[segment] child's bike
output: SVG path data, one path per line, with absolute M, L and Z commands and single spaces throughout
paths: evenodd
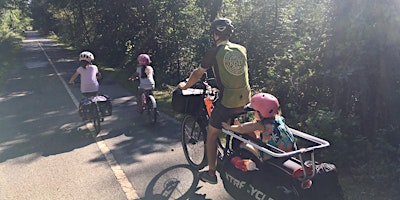
M 142 107 L 140 108 L 138 107 L 137 109 L 140 114 L 146 113 L 151 124 L 155 124 L 159 115 L 157 107 L 157 103 L 155 98 L 153 94 L 153 89 L 148 89 L 144 90 L 140 97 L 141 98 L 136 100 L 141 102 Z M 128 81 L 132 81 L 132 82 L 140 80 L 137 77 L 133 79 L 128 79 Z
M 79 105 L 79 113 L 81 117 L 82 121 L 91 121 L 93 124 L 94 130 L 97 135 L 100 132 L 101 128 L 101 122 L 103 122 L 105 116 L 109 116 L 112 115 L 112 108 L 110 98 L 106 95 L 97 95 L 99 96 L 94 96 L 86 98 L 81 99 L 81 101 Z
M 296 151 L 288 152 L 284 152 L 277 148 L 264 143 L 257 139 L 246 135 L 241 135 L 223 129 L 222 137 L 218 137 L 218 150 L 217 169 L 223 182 L 224 187 L 229 194 L 236 199 L 272 199 L 276 200 L 287 199 L 302 199 L 306 200 L 317 199 L 342 200 L 343 196 L 342 190 L 337 178 L 336 169 L 333 164 L 323 163 L 319 163 L 315 161 L 315 151 L 329 146 L 329 142 L 305 133 L 290 128 L 296 139 L 298 147 Z M 178 90 L 174 91 L 172 106 L 175 111 L 185 113 L 182 123 L 181 130 L 181 142 L 185 156 L 189 164 L 196 169 L 201 169 L 205 167 L 207 163 L 206 151 L 207 129 L 209 116 L 218 93 L 209 86 L 207 80 L 200 84 L 204 88 L 196 89 L 190 89 L 186 91 Z M 235 167 L 230 161 L 235 157 L 239 157 L 243 159 L 250 159 L 256 163 L 256 170 L 245 172 Z M 265 161 L 260 160 L 254 150 L 264 152 L 272 156 L 272 159 Z M 233 117 L 239 117 L 243 115 Z
M 141 98 L 142 112 L 139 113 L 145 113 L 148 115 L 149 121 L 152 123 L 150 124 L 154 124 L 157 122 L 158 112 L 157 107 L 157 103 L 155 98 L 153 94 L 153 90 L 151 88 L 150 90 L 146 90 L 142 93 Z

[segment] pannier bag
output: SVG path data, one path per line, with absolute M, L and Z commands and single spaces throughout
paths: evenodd
M 112 114 L 112 106 L 110 97 L 107 95 L 98 95 L 92 99 L 92 101 L 96 101 L 98 104 L 101 114 L 103 117 L 107 116 L 111 116 Z
M 91 100 L 91 98 L 82 98 L 79 105 L 79 114 L 83 122 L 84 121 L 89 120 L 93 118 L 95 114 L 95 109 L 96 109 L 95 105 Z
M 97 102 L 102 117 L 108 116 L 112 115 L 112 110 L 111 99 L 106 95 L 97 95 L 99 96 L 86 98 L 81 99 L 79 106 L 79 114 L 83 122 L 84 121 L 89 120 L 95 117 L 96 111 L 97 110 L 96 105 L 94 102 Z
M 194 115 L 198 114 L 203 104 L 203 90 L 201 89 L 194 89 L 190 88 L 186 90 L 177 89 L 173 92 L 172 97 L 172 106 L 173 110 L 179 113 L 186 114 Z

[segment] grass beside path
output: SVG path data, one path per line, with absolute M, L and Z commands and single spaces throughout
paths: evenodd
M 15 66 L 21 63 L 18 63 L 18 59 L 17 59 L 21 48 L 22 40 L 22 36 L 19 35 L 14 33 L 1 33 L 0 36 L 0 91 L 2 91 L 8 76 L 13 66 Z

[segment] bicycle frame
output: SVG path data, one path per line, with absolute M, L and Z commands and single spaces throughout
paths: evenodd
M 144 106 L 146 110 L 147 109 L 146 105 L 147 103 L 151 103 L 152 108 L 157 108 L 157 106 L 156 101 L 154 97 L 151 93 L 152 93 L 152 90 L 145 90 L 142 94 L 141 96 L 142 106 Z
M 149 112 L 149 116 L 152 123 L 156 123 L 157 119 L 158 112 L 157 109 L 157 104 L 155 99 L 151 92 L 154 90 L 144 90 L 142 94 L 141 95 L 142 107 Z

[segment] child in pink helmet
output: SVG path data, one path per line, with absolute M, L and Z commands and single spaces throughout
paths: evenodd
M 224 122 L 222 124 L 223 128 L 241 134 L 248 134 L 261 140 L 266 143 L 276 147 L 286 152 L 294 150 L 295 148 L 294 136 L 293 135 L 285 124 L 284 119 L 279 112 L 279 103 L 278 99 L 274 96 L 270 94 L 266 93 L 258 93 L 251 98 L 251 102 L 245 107 L 247 110 L 254 111 L 254 121 L 241 124 L 237 123 L 234 125 L 230 125 Z M 270 159 L 271 156 L 263 152 L 258 152 L 260 159 L 265 160 Z
M 151 90 L 151 91 L 155 89 L 154 70 L 152 66 L 150 65 L 151 61 L 149 55 L 145 54 L 140 54 L 137 58 L 138 65 L 137 66 L 136 71 L 133 75 L 132 74 L 128 80 L 133 80 L 137 77 L 139 77 L 140 83 L 138 87 L 137 98 L 137 110 L 140 114 L 141 113 L 143 112 L 142 107 L 143 109 L 142 103 L 140 100 L 142 93 L 143 93 L 147 90 Z

